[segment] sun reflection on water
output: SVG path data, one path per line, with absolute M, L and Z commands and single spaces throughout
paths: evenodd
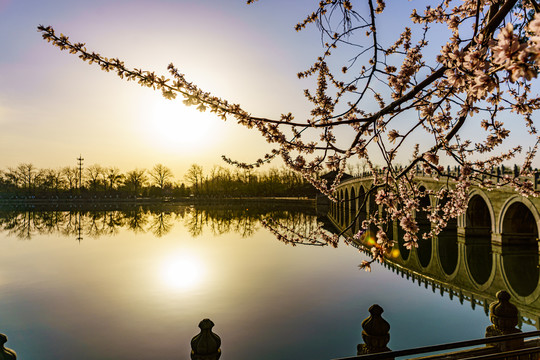
M 191 254 L 176 254 L 165 259 L 162 264 L 161 268 L 160 277 L 163 284 L 170 288 L 178 290 L 186 290 L 194 288 L 202 282 L 205 276 L 205 267 L 201 260 Z

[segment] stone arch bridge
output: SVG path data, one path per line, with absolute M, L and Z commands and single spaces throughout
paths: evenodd
M 520 310 L 523 321 L 540 328 L 540 278 L 539 265 L 540 199 L 523 197 L 507 186 L 490 192 L 473 186 L 468 197 L 468 208 L 465 214 L 449 224 L 445 230 L 432 239 L 420 240 L 418 248 L 406 249 L 402 239 L 403 231 L 395 222 L 388 233 L 389 237 L 394 239 L 396 245 L 387 259 L 388 266 L 402 274 L 409 274 L 420 283 L 424 282 L 452 294 L 460 294 L 469 299 L 486 299 L 486 304 L 493 300 L 497 291 L 504 289 L 511 293 L 514 302 Z M 336 189 L 338 202 L 330 204 L 328 217 L 340 231 L 354 222 L 346 235 L 352 235 L 358 231 L 360 223 L 379 209 L 374 200 L 375 194 L 367 194 L 373 183 L 373 177 L 360 177 L 342 182 Z M 415 178 L 421 187 L 430 190 L 438 190 L 446 184 L 428 176 Z M 431 225 L 426 215 L 419 212 L 415 215 L 421 232 L 429 231 Z M 361 247 L 375 246 L 374 235 L 368 232 L 362 239 Z M 436 198 L 426 196 L 421 201 L 421 207 L 435 204 Z M 359 214 L 358 222 L 353 220 L 358 210 Z

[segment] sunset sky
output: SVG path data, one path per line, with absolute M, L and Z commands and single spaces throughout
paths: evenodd
M 80 61 L 76 56 L 60 51 L 41 39 L 36 27 L 40 24 L 53 26 L 57 33 L 65 33 L 73 42 L 85 42 L 88 49 L 107 57 L 118 57 L 129 66 L 167 75 L 166 67 L 171 62 L 192 81 L 204 90 L 241 105 L 256 116 L 277 117 L 282 113 L 292 112 L 299 118 L 310 109 L 303 95 L 303 89 L 312 86 L 312 80 L 298 80 L 295 74 L 308 68 L 321 51 L 320 36 L 315 28 L 298 33 L 294 29 L 295 24 L 316 8 L 318 2 L 311 0 L 261 0 L 249 6 L 242 0 L 101 0 L 85 1 L 63 0 L 0 0 L 0 155 L 0 170 L 23 163 L 31 163 L 40 168 L 56 168 L 75 164 L 80 153 L 86 165 L 118 166 L 123 172 L 138 168 L 150 168 L 158 162 L 170 167 L 179 179 L 191 164 L 196 163 L 208 169 L 215 165 L 224 165 L 221 155 L 249 163 L 271 149 L 256 131 L 243 128 L 231 121 L 223 122 L 209 113 L 201 113 L 193 108 L 186 108 L 180 100 L 171 101 L 163 99 L 160 93 L 123 80 Z M 404 2 L 384 14 L 391 23 L 397 23 L 409 12 L 412 2 Z M 379 29 L 380 38 L 396 37 L 400 28 L 384 26 Z
M 53 26 L 57 32 L 67 34 L 73 42 L 86 42 L 88 48 L 108 57 L 118 57 L 131 66 L 167 75 L 167 66 L 171 61 L 191 80 L 207 91 L 241 104 L 250 112 L 264 116 L 278 116 L 283 112 L 303 112 L 306 105 L 301 91 L 307 85 L 296 78 L 296 73 L 308 66 L 320 48 L 320 39 L 313 33 L 296 33 L 293 27 L 306 12 L 308 1 L 273 0 L 250 6 L 243 1 L 201 0 L 106 0 L 80 1 L 0 0 L 0 42 L 3 47 L 0 58 L 0 169 L 28 161 L 39 167 L 53 168 L 75 164 L 80 153 L 85 159 L 85 165 L 118 166 L 123 172 L 136 168 L 150 168 L 158 162 L 169 166 L 178 178 L 194 162 L 209 168 L 214 164 L 223 165 L 221 154 L 243 161 L 252 161 L 270 149 L 263 139 L 254 132 L 240 127 L 232 121 L 225 123 L 209 113 L 201 113 L 193 108 L 187 108 L 179 101 L 164 100 L 158 92 L 127 82 L 80 61 L 77 57 L 58 50 L 42 40 L 35 27 L 40 24 Z M 287 12 L 281 11 L 286 4 Z

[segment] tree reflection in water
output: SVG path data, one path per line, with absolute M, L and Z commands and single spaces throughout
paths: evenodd
M 315 210 L 309 207 L 273 206 L 261 204 L 240 205 L 222 204 L 223 205 L 171 206 L 133 206 L 122 209 L 106 210 L 23 210 L 13 209 L 0 211 L 0 230 L 22 239 L 30 240 L 34 235 L 57 233 L 75 238 L 111 236 L 117 234 L 123 227 L 137 233 L 151 233 L 158 238 L 169 233 L 177 221 L 181 221 L 193 237 L 201 236 L 205 230 L 215 235 L 233 232 L 238 234 L 242 237 L 250 237 L 261 227 L 264 220 L 271 220 L 280 226 L 288 228 L 301 235 L 308 237 L 317 227 L 317 220 Z

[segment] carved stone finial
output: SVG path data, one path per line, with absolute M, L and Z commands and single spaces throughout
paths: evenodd
M 12 350 L 8 348 L 5 348 L 4 345 L 7 341 L 7 336 L 4 334 L 0 334 L 0 360 L 16 360 L 17 357 L 15 351 Z
M 375 304 L 369 308 L 370 316 L 362 322 L 362 336 L 364 343 L 357 346 L 357 355 L 378 353 L 391 350 L 387 346 L 390 339 L 389 331 L 390 327 L 389 323 L 381 317 L 384 310 L 379 305 Z
M 489 305 L 490 320 L 493 325 L 488 326 L 486 329 L 486 337 L 498 336 L 512 334 L 522 332 L 515 327 L 518 323 L 518 310 L 516 306 L 510 303 L 511 295 L 507 292 L 503 290 L 496 293 L 497 300 Z M 498 346 L 501 350 L 508 350 L 520 347 L 523 343 L 523 339 L 519 339 L 515 340 L 494 344 L 494 346 Z
M 516 332 L 514 329 L 518 322 L 518 311 L 517 307 L 509 302 L 511 295 L 507 292 L 503 290 L 498 292 L 497 292 L 496 296 L 498 300 L 490 304 L 490 320 L 496 328 L 500 330 L 503 334 Z
M 215 324 L 209 319 L 204 319 L 198 324 L 201 331 L 199 334 L 192 338 L 191 343 L 191 360 L 218 360 L 221 355 L 221 348 L 220 350 L 221 341 L 220 337 L 211 331 Z

